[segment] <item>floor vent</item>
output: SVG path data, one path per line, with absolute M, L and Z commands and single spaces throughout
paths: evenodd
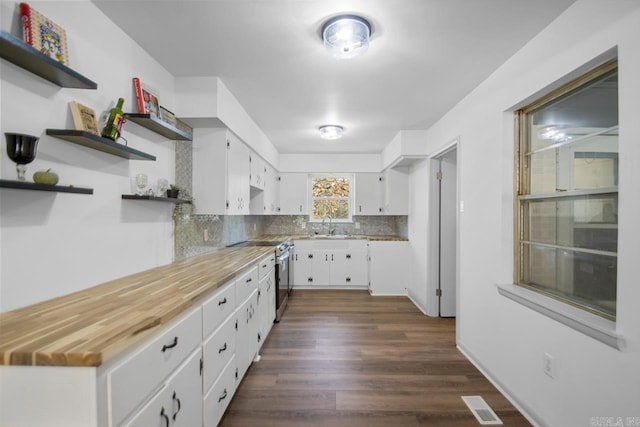
M 503 424 L 499 418 L 495 413 L 484 400 L 481 396 L 462 396 L 463 400 L 468 407 L 481 425 L 499 425 Z

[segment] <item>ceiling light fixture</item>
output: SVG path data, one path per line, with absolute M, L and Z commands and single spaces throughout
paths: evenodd
M 356 57 L 366 52 L 369 45 L 369 40 L 371 33 L 371 25 L 367 20 L 359 16 L 353 15 L 341 15 L 330 19 L 322 26 L 322 36 L 325 48 L 336 58 L 345 59 Z
M 324 139 L 332 140 L 336 139 L 341 138 L 343 130 L 344 130 L 342 126 L 334 125 L 324 125 L 319 127 L 320 137 Z

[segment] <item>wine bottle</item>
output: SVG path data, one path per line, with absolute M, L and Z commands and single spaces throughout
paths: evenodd
M 124 123 L 124 117 L 123 113 L 122 108 L 124 102 L 124 98 L 119 98 L 117 103 L 115 107 L 111 109 L 110 113 L 101 134 L 104 137 L 116 141 L 121 134 L 122 126 Z

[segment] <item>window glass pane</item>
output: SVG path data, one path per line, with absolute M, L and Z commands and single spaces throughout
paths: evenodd
M 528 194 L 549 193 L 576 189 L 597 188 L 616 186 L 618 181 L 618 137 L 617 72 L 602 78 L 584 88 L 570 93 L 528 115 L 528 135 L 525 149 L 527 166 L 530 172 Z
M 349 197 L 350 187 L 350 183 L 348 178 L 340 177 L 328 177 L 324 178 L 313 178 L 312 182 L 313 184 L 313 197 Z
M 528 229 L 524 239 L 534 242 L 606 251 L 617 252 L 617 239 L 618 235 L 617 218 L 618 197 L 616 193 L 608 195 L 597 195 L 561 200 L 537 200 L 529 201 L 524 205 L 528 212 Z
M 519 112 L 520 158 L 518 195 L 525 196 L 519 200 L 517 260 L 517 283 L 548 293 L 566 302 L 594 311 L 605 317 L 615 319 L 616 307 L 618 218 L 618 82 L 617 65 L 614 61 L 599 67 Z
M 316 199 L 313 203 L 313 219 L 349 219 L 349 200 L 333 199 Z
M 617 261 L 616 257 L 532 245 L 525 250 L 529 255 L 529 263 L 528 267 L 529 277 L 528 284 L 550 294 L 568 299 L 610 316 L 616 316 L 616 289 Z

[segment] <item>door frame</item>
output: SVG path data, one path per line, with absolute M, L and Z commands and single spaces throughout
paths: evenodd
M 438 237 L 439 233 L 439 183 L 435 175 L 439 170 L 439 162 L 442 157 L 454 150 L 456 151 L 456 197 L 457 205 L 455 222 L 456 238 L 456 254 L 455 258 L 456 270 L 455 276 L 456 302 L 456 319 L 460 314 L 459 304 L 460 252 L 460 177 L 461 173 L 460 156 L 461 145 L 460 137 L 456 137 L 432 154 L 428 156 L 429 166 L 428 199 L 428 209 L 427 264 L 427 315 L 435 317 L 439 317 L 439 299 L 436 295 L 439 279 L 440 246 Z

